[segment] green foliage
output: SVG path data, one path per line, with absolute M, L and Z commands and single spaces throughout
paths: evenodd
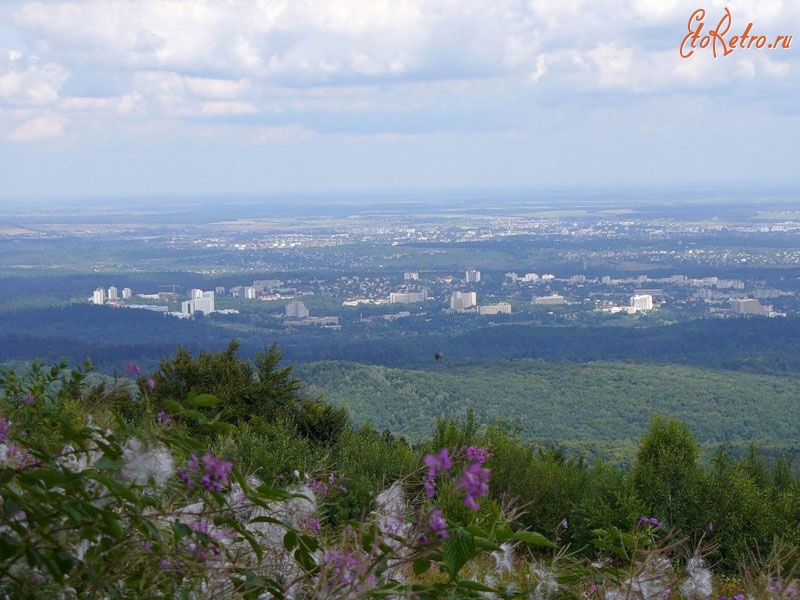
M 472 409 L 477 425 L 503 419 L 520 428 L 524 437 L 565 442 L 590 441 L 592 450 L 607 459 L 615 458 L 625 465 L 626 455 L 607 443 L 634 442 L 645 432 L 653 415 L 658 414 L 690 423 L 702 443 L 712 445 L 726 440 L 746 445 L 753 439 L 781 442 L 786 450 L 800 437 L 800 421 L 786 418 L 800 402 L 800 388 L 791 378 L 709 370 L 696 367 L 615 363 L 574 364 L 519 360 L 408 370 L 350 363 L 330 362 L 299 365 L 296 373 L 321 393 L 328 402 L 347 407 L 356 423 L 368 422 L 418 441 L 434 434 L 435 418 L 442 416 L 465 420 Z
M 154 389 L 148 394 L 156 409 L 168 408 L 170 399 L 192 396 L 190 403 L 201 411 L 214 408 L 206 400 L 211 394 L 221 400 L 220 420 L 239 425 L 256 418 L 272 421 L 283 421 L 296 428 L 301 435 L 314 441 L 328 444 L 333 443 L 348 426 L 346 409 L 337 408 L 300 395 L 300 382 L 292 376 L 292 367 L 279 367 L 281 354 L 275 345 L 256 355 L 255 365 L 236 356 L 239 345 L 234 339 L 224 352 L 216 353 L 201 352 L 196 358 L 181 347 L 174 359 L 162 359 L 159 371 L 153 374 Z M 146 378 L 141 378 L 138 385 L 143 393 L 149 392 Z
M 670 526 L 684 530 L 692 524 L 696 524 L 694 517 L 698 512 L 697 500 L 701 474 L 697 461 L 699 454 L 699 447 L 696 440 L 686 424 L 656 416 L 653 420 L 647 434 L 642 438 L 637 453 L 632 476 L 637 494 L 659 519 Z

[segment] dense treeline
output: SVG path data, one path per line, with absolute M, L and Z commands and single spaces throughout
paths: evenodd
M 786 375 L 800 374 L 800 355 L 794 350 L 800 343 L 800 319 L 745 318 L 741 319 L 707 319 L 662 326 L 636 327 L 607 326 L 591 327 L 548 327 L 519 324 L 486 326 L 464 332 L 382 330 L 378 333 L 339 334 L 308 329 L 297 332 L 278 332 L 274 330 L 236 329 L 244 356 L 251 357 L 267 342 L 278 341 L 288 360 L 297 363 L 324 360 L 342 360 L 397 367 L 431 366 L 435 352 L 443 355 L 446 363 L 466 363 L 497 359 L 529 358 L 560 362 L 616 361 L 681 364 L 719 369 Z M 0 362 L 54 355 L 53 338 L 59 338 L 58 354 L 75 363 L 88 357 L 109 372 L 125 353 L 124 347 L 143 345 L 127 355 L 127 359 L 153 363 L 165 354 L 164 349 L 180 344 L 193 348 L 222 349 L 232 332 L 219 320 L 181 321 L 145 311 L 124 310 L 84 305 L 72 305 L 57 308 L 27 309 L 0 312 Z
M 555 531 L 565 518 L 569 526 L 560 535 L 581 552 L 590 552 L 588 545 L 598 527 L 633 527 L 642 515 L 651 515 L 689 544 L 704 535 L 716 542 L 713 560 L 726 569 L 736 569 L 739 559 L 754 547 L 766 552 L 779 538 L 796 548 L 800 545 L 800 480 L 785 457 L 768 462 L 754 446 L 744 458 L 734 459 L 722 448 L 708 465 L 699 460 L 700 448 L 697 440 L 685 424 L 655 415 L 634 450 L 632 469 L 624 470 L 601 461 L 590 463 L 525 441 L 512 426 L 482 422 L 471 411 L 463 418 L 428 418 L 433 426 L 431 435 L 413 444 L 369 425 L 353 426 L 346 412 L 321 400 L 306 397 L 291 368 L 279 365 L 280 355 L 274 346 L 261 352 L 253 364 L 238 357 L 236 342 L 223 352 L 192 355 L 182 348 L 174 358 L 163 359 L 157 371 L 138 380 L 141 395 L 133 398 L 125 388 L 108 390 L 103 384 L 82 394 L 83 406 L 96 408 L 98 402 L 121 412 L 127 421 L 145 427 L 158 415 L 169 415 L 179 401 L 194 394 L 213 393 L 222 400 L 220 418 L 234 427 L 233 432 L 209 434 L 194 428 L 193 421 L 177 417 L 174 425 L 197 439 L 204 436 L 215 454 L 237 460 L 264 482 L 275 484 L 295 478 L 298 473 L 336 472 L 346 476 L 347 492 L 333 497 L 325 521 L 332 528 L 358 517 L 372 505 L 375 491 L 416 470 L 423 455 L 444 447 L 482 446 L 489 449 L 490 500 L 482 504 L 481 514 L 491 515 L 500 503 L 524 508 L 522 523 L 538 532 Z M 468 517 L 457 495 L 442 492 L 441 503 L 451 518 Z M 217 411 L 197 402 L 197 412 L 209 417 Z
M 426 369 L 408 370 L 341 362 L 322 362 L 299 365 L 298 372 L 305 383 L 320 391 L 329 402 L 347 407 L 356 423 L 368 422 L 414 439 L 430 434 L 435 416 L 465 417 L 471 409 L 482 423 L 503 419 L 513 422 L 523 436 L 564 440 L 631 440 L 639 437 L 654 413 L 689 421 L 701 442 L 710 444 L 725 443 L 743 444 L 753 440 L 778 440 L 790 447 L 800 436 L 800 423 L 785 416 L 796 413 L 800 394 L 794 378 L 721 371 L 674 365 L 636 365 L 616 362 L 579 364 L 518 360 L 456 366 L 442 364 Z

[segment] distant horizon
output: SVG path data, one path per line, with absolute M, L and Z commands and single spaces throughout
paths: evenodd
M 735 193 L 800 194 L 800 181 L 750 181 L 712 183 L 708 182 L 637 185 L 630 184 L 564 185 L 468 187 L 447 186 L 437 187 L 374 188 L 356 187 L 349 189 L 320 190 L 316 189 L 300 190 L 230 191 L 198 193 L 189 192 L 111 193 L 34 196 L 0 196 L 0 206 L 13 206 L 19 203 L 34 203 L 45 207 L 59 202 L 81 202 L 98 203 L 109 201 L 192 201 L 200 203 L 218 201 L 256 203 L 260 201 L 299 199 L 305 198 L 309 201 L 368 201 L 374 198 L 387 199 L 392 196 L 407 195 L 406 202 L 432 200 L 449 197 L 460 198 L 505 194 L 512 196 L 544 196 L 550 194 L 557 196 L 574 195 L 578 197 L 601 194 L 652 194 L 661 196 L 671 194 L 707 194 L 712 197 Z

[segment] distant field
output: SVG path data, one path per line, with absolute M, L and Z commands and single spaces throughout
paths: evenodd
M 529 437 L 562 440 L 624 441 L 639 438 L 654 412 L 686 421 L 702 444 L 727 443 L 738 445 L 752 441 L 790 445 L 800 440 L 800 388 L 795 378 L 672 365 L 638 365 L 616 362 L 573 364 L 521 360 L 489 362 L 475 365 L 411 370 L 333 361 L 301 364 L 295 370 L 311 392 L 322 392 L 326 400 L 348 407 L 356 422 L 371 422 L 377 427 L 414 438 L 430 432 L 438 415 L 464 417 L 472 407 L 479 422 L 507 419 Z

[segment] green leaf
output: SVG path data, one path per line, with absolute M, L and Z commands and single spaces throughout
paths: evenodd
M 421 558 L 415 560 L 413 564 L 413 571 L 415 575 L 419 576 L 423 574 L 429 570 L 431 564 L 428 559 Z
M 198 407 L 213 407 L 218 405 L 222 400 L 211 394 L 200 394 L 195 396 L 190 395 L 187 399 L 187 401 L 191 406 Z
M 444 544 L 444 564 L 452 578 L 455 578 L 462 567 L 475 556 L 475 546 L 473 537 L 471 533 L 465 529 L 454 529 L 451 536 Z
M 474 539 L 476 547 L 487 550 L 495 551 L 499 551 L 500 547 L 495 543 L 487 538 L 475 536 Z
M 521 531 L 513 534 L 513 539 L 520 541 L 529 545 L 553 548 L 557 546 L 541 534 L 533 531 Z
M 103 456 L 97 461 L 95 465 L 98 469 L 105 470 L 116 470 L 120 468 L 125 462 L 121 459 L 112 459 L 107 456 Z
M 114 538 L 120 540 L 124 538 L 124 530 L 120 519 L 115 514 L 108 512 L 104 512 L 102 515 L 102 519 L 106 527 L 106 531 Z
M 485 585 L 475 581 L 469 580 L 463 580 L 458 583 L 460 588 L 464 589 L 477 591 L 484 592 L 496 592 L 496 589 Z
M 292 530 L 288 530 L 284 537 L 283 543 L 286 550 L 290 552 L 299 546 L 299 542 L 298 537 L 296 532 Z
M 175 401 L 170 399 L 164 400 L 164 405 L 171 413 L 175 415 L 179 415 L 183 413 L 184 409 L 182 405 Z

